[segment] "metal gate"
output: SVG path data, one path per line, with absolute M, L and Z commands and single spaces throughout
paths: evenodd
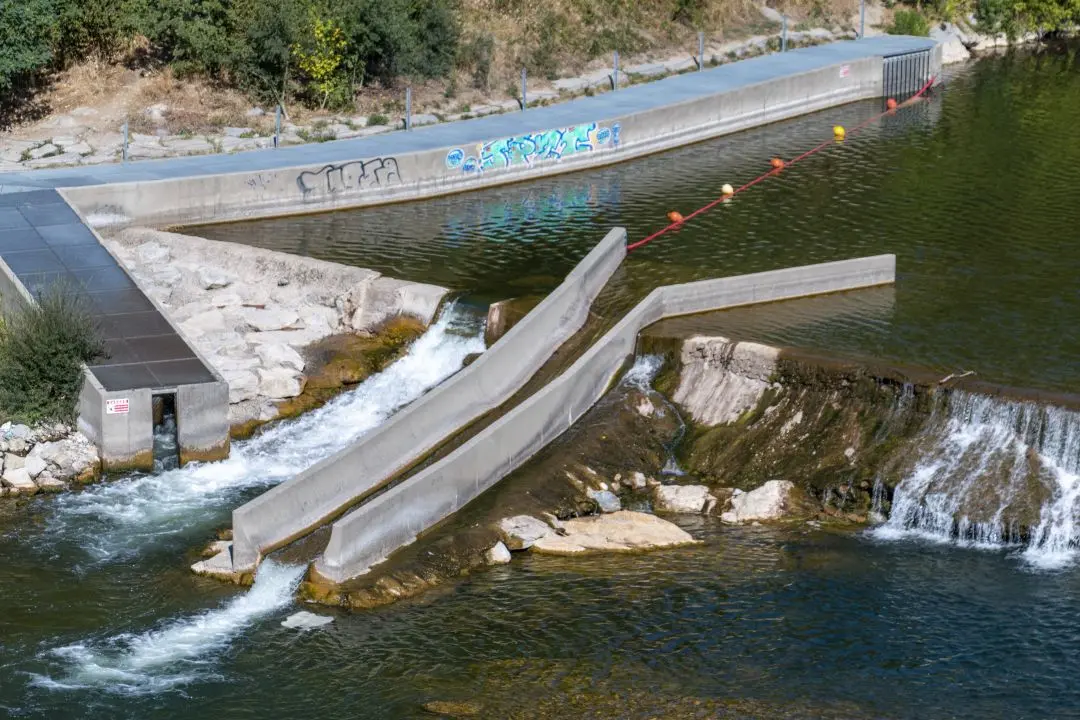
M 930 78 L 930 50 L 924 50 L 884 57 L 883 70 L 883 98 L 892 98 L 900 102 L 908 99 L 920 90 Z

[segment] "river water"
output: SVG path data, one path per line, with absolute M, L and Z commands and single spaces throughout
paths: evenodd
M 252 590 L 240 590 L 189 574 L 194 548 L 225 524 L 232 506 L 334 450 L 461 366 L 465 356 L 482 348 L 475 319 L 465 309 L 445 314 L 403 360 L 325 408 L 237 446 L 229 461 L 125 480 L 59 498 L 41 498 L 0 513 L 0 712 L 13 717 L 423 717 L 422 703 L 434 700 L 479 702 L 481 717 L 1060 717 L 1080 715 L 1076 618 L 1080 608 L 1080 574 L 1066 563 L 1051 571 L 1017 560 L 1018 548 L 982 550 L 815 529 L 724 528 L 704 519 L 684 521 L 704 546 L 642 557 L 577 560 L 525 557 L 412 602 L 359 614 L 333 613 L 333 624 L 307 632 L 281 627 L 303 569 L 268 560 Z M 1072 51 L 983 60 L 951 77 L 944 91 L 783 174 L 631 256 L 602 306 L 614 314 L 658 284 L 883 252 L 899 255 L 898 286 L 834 301 L 792 303 L 779 313 L 741 312 L 727 317 L 733 328 L 769 340 L 953 369 L 975 369 L 989 380 L 1068 391 L 1080 388 L 1077 269 L 1080 261 L 1080 77 Z M 480 298 L 546 292 L 613 225 L 625 225 L 636 239 L 664 225 L 667 210 L 689 211 L 714 198 L 723 182 L 737 184 L 758 174 L 773 155 L 791 157 L 820 141 L 834 123 L 853 125 L 877 111 L 876 103 L 861 103 L 621 166 L 419 204 L 199 229 L 200 234 L 381 269 L 397 277 L 438 282 Z

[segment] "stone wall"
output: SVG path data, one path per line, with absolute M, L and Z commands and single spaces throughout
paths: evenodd
M 230 425 L 277 418 L 277 402 L 298 396 L 304 390 L 306 362 L 302 349 L 329 336 L 345 333 L 370 333 L 392 317 L 410 316 L 430 325 L 447 290 L 440 287 L 388 278 L 375 271 L 246 246 L 148 229 L 128 229 L 104 242 L 152 297 L 163 306 L 182 334 L 224 378 L 229 385 Z

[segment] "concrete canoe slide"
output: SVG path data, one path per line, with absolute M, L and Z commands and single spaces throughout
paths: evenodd
M 895 255 L 882 255 L 657 288 L 575 362 L 568 370 L 446 457 L 348 513 L 332 525 L 330 540 L 322 556 L 315 561 L 315 571 L 323 578 L 337 584 L 361 575 L 399 548 L 414 541 L 418 535 L 465 506 L 560 435 L 600 399 L 623 364 L 634 352 L 638 333 L 648 325 L 667 317 L 893 283 L 895 276 Z
M 626 232 L 620 228 L 611 231 L 585 256 L 558 287 L 473 363 L 392 416 L 389 420 L 344 449 L 233 511 L 232 572 L 236 573 L 253 571 L 262 556 L 329 521 L 477 418 L 505 402 L 537 372 L 556 350 L 585 324 L 592 302 L 626 256 Z

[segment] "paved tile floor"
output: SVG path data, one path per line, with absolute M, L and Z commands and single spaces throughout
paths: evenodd
M 143 293 L 55 190 L 34 191 L 0 194 L 0 257 L 28 290 L 36 296 L 52 287 L 77 294 L 98 322 L 105 339 L 108 357 L 92 365 L 91 371 L 107 391 L 117 391 L 139 388 L 161 388 L 184 384 L 214 382 L 213 375 Z

